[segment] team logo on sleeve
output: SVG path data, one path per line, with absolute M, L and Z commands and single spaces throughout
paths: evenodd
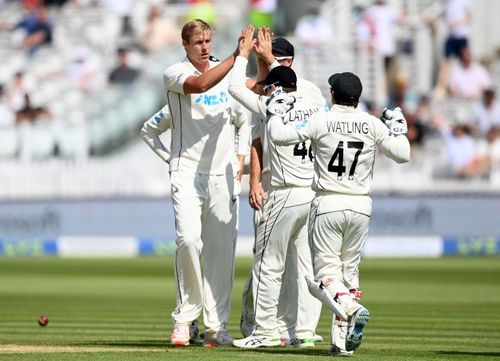
M 294 124 L 296 130 L 301 130 L 305 128 L 309 122 L 309 119 L 307 118 L 299 122 L 291 123 Z
M 161 120 L 163 119 L 164 115 L 162 111 L 158 112 L 154 117 L 155 118 L 153 118 L 156 124 L 160 124 Z

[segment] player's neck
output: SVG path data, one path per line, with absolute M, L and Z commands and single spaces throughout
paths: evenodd
M 194 61 L 188 57 L 189 60 L 196 69 L 201 73 L 202 73 L 206 72 L 209 68 L 209 61 L 200 63 Z

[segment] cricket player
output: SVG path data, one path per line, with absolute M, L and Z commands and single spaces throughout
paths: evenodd
M 212 29 L 204 20 L 196 19 L 185 24 L 181 31 L 182 43 L 187 55 L 184 60 L 168 67 L 164 73 L 164 83 L 171 122 L 172 137 L 169 157 L 171 189 L 175 218 L 176 234 L 175 273 L 176 277 L 177 305 L 172 314 L 174 328 L 171 337 L 171 345 L 187 346 L 191 338 L 190 326 L 202 313 L 205 329 L 204 346 L 231 345 L 233 340 L 225 328 L 229 318 L 237 225 L 238 197 L 239 188 L 235 186 L 235 177 L 240 169 L 235 159 L 228 86 L 228 74 L 234 63 L 237 51 L 222 62 L 215 61 L 211 56 Z
M 376 148 L 380 148 L 385 155 L 399 163 L 408 162 L 410 157 L 410 145 L 406 135 L 407 129 L 406 120 L 397 108 L 390 117 L 384 112 L 386 126 L 377 118 L 356 109 L 362 92 L 362 85 L 360 80 L 354 73 L 347 72 L 333 74 L 329 79 L 333 105 L 328 113 L 317 113 L 298 122 L 290 122 L 288 112 L 282 117 L 283 111 L 290 108 L 290 100 L 282 97 L 276 97 L 269 104 L 269 109 L 276 109 L 276 103 L 281 104 L 282 108 L 269 117 L 269 139 L 278 146 L 290 145 L 310 140 L 315 154 L 314 163 L 315 172 L 313 185 L 316 195 L 311 205 L 309 220 L 309 233 L 315 279 L 311 283 L 311 292 L 319 298 L 346 323 L 345 334 L 332 334 L 331 355 L 343 355 L 348 354 L 360 346 L 362 339 L 362 331 L 369 318 L 369 311 L 357 301 L 353 293 L 359 289 L 358 269 L 362 249 L 367 237 L 372 206 L 370 195 L 371 181 Z
M 314 337 L 308 340 L 322 341 L 321 336 L 315 334 L 316 329 L 321 313 L 321 303 L 310 295 L 304 277 L 299 277 L 298 287 L 291 285 L 297 285 L 296 273 L 286 271 L 298 268 L 300 274 L 309 274 L 313 271 L 310 259 L 310 252 L 306 250 L 294 255 L 296 247 L 289 247 L 290 254 L 287 258 L 278 307 L 278 321 L 282 343 L 302 347 L 313 344 L 301 342 L 295 335 L 296 329 L 310 330 L 314 332 Z M 256 113 L 252 113 L 252 140 L 250 164 L 250 186 L 249 201 L 251 206 L 255 211 L 257 221 L 255 225 L 257 230 L 262 206 L 262 201 L 267 199 L 269 190 L 270 172 L 267 141 L 260 141 L 265 139 L 263 121 Z M 288 40 L 280 37 L 273 39 L 268 28 L 264 27 L 259 29 L 255 46 L 255 51 L 258 56 L 258 70 L 257 79 L 264 79 L 270 70 L 279 66 L 292 67 L 294 56 L 294 47 Z M 249 336 L 255 327 L 252 288 L 252 272 L 244 285 L 242 311 L 240 322 L 240 329 L 245 337 Z M 308 80 L 298 77 L 297 82 L 297 90 L 311 102 L 324 110 L 328 110 L 328 105 L 319 88 Z M 257 91 L 263 90 L 256 85 Z M 298 312 L 296 303 L 298 297 Z
M 144 123 L 140 133 L 143 140 L 163 161 L 169 164 L 170 162 L 171 153 L 168 146 L 165 145 L 160 138 L 162 134 L 172 129 L 172 118 L 169 109 L 170 106 L 167 104 L 159 111 L 152 116 Z M 237 165 L 238 171 L 235 177 L 237 183 L 236 187 L 240 187 L 241 180 L 243 173 L 245 159 L 249 153 L 250 127 L 248 120 L 249 116 L 248 112 L 235 102 L 234 98 L 230 98 L 231 123 L 234 127 L 235 150 L 237 159 Z
M 276 346 L 282 345 L 277 320 L 279 299 L 286 259 L 290 254 L 297 260 L 297 252 L 309 253 L 307 238 L 307 221 L 309 207 L 314 195 L 311 186 L 313 174 L 313 158 L 307 141 L 296 145 L 284 147 L 277 147 L 270 142 L 269 149 L 271 176 L 269 200 L 263 205 L 260 221 L 257 229 L 253 270 L 253 288 L 256 328 L 250 336 L 233 342 L 236 347 L 249 348 Z M 241 40 L 239 50 L 240 54 L 237 58 L 231 76 L 229 91 L 235 99 L 262 118 L 266 117 L 268 97 L 256 94 L 247 88 L 245 75 L 249 56 L 254 45 L 253 32 L 247 32 Z M 297 93 L 297 78 L 291 67 L 279 66 L 270 71 L 263 83 L 265 91 L 270 92 L 279 86 L 296 99 L 291 115 L 292 121 L 298 121 L 324 108 L 315 105 Z M 303 329 L 295 326 L 296 316 L 289 328 L 295 328 L 297 339 L 308 346 L 313 346 L 314 329 Z M 293 270 L 288 270 L 296 282 L 292 287 L 297 288 L 298 273 L 296 261 Z M 294 314 L 297 314 L 297 297 L 289 301 L 295 304 Z M 290 248 L 296 248 L 293 252 L 289 252 Z M 312 277 L 312 268 L 309 273 Z

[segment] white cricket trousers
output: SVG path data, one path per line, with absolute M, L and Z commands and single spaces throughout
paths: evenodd
M 172 315 L 174 323 L 188 323 L 198 318 L 202 310 L 205 328 L 216 331 L 225 327 L 229 318 L 230 302 L 233 280 L 239 197 L 234 192 L 234 179 L 232 174 L 216 175 L 196 174 L 176 171 L 171 173 L 171 182 L 176 232 L 175 272 L 177 291 L 177 306 Z
M 286 318 L 282 320 L 286 325 L 288 330 L 296 333 L 298 338 L 305 338 L 314 336 L 321 309 L 321 303 L 309 293 L 303 272 L 307 272 L 308 276 L 312 275 L 312 268 L 307 233 L 307 223 L 310 203 L 314 196 L 314 192 L 309 188 L 284 188 L 271 190 L 268 200 L 263 208 L 261 218 L 257 228 L 254 261 L 252 273 L 252 289 L 254 298 L 255 334 L 274 337 L 280 337 L 280 323 L 277 317 Z M 298 252 L 303 260 L 299 272 L 298 259 Z M 286 268 L 286 277 L 283 275 Z
M 281 337 L 290 339 L 295 338 L 308 338 L 316 334 L 316 330 L 321 314 L 322 303 L 310 294 L 308 288 L 304 275 L 313 276 L 312 264 L 310 250 L 307 238 L 307 234 L 298 237 L 294 245 L 289 246 L 287 258 L 285 262 L 285 268 L 282 278 L 282 285 L 278 305 L 277 315 L 278 329 Z M 242 295 L 242 311 L 240 323 L 242 332 L 245 337 L 250 335 L 249 329 L 255 326 L 255 321 L 253 293 L 253 269 L 244 285 Z M 298 280 L 297 273 L 292 270 L 297 270 L 297 260 L 298 262 Z M 260 217 L 261 212 L 255 212 Z M 295 304 L 298 299 L 298 305 Z
M 370 219 L 368 215 L 349 210 L 333 210 L 326 204 L 321 204 L 333 199 L 323 196 L 318 196 L 312 201 L 309 223 L 309 234 L 315 280 L 319 282 L 326 278 L 337 280 L 346 285 L 338 292 L 346 292 L 350 289 L 359 289 L 359 265 L 361 258 L 362 249 L 367 239 Z

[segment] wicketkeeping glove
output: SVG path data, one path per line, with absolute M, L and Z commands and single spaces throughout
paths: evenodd
M 278 87 L 271 95 L 267 102 L 267 120 L 269 120 L 272 116 L 276 116 L 282 119 L 285 124 L 286 122 L 285 117 L 284 117 L 286 113 L 292 109 L 296 100 L 294 96 L 290 96 L 285 92 L 283 91 L 281 87 Z
M 406 134 L 408 130 L 407 123 L 401 109 L 397 107 L 392 110 L 385 107 L 382 112 L 382 116 L 380 118 L 389 129 L 391 135 L 395 135 Z

